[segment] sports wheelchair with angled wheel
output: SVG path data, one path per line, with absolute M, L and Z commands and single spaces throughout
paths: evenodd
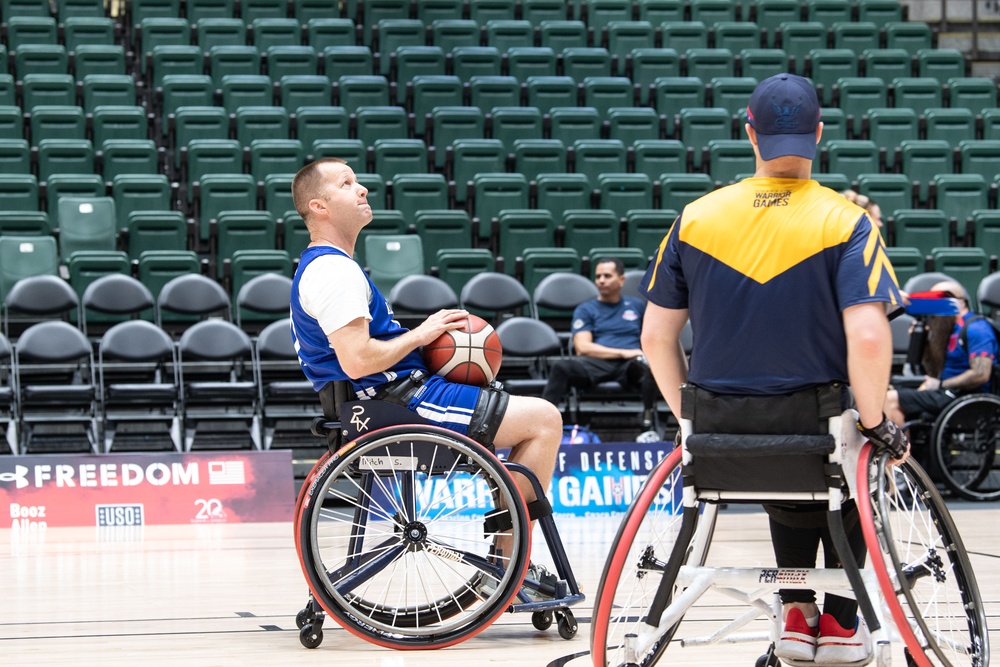
M 378 645 L 399 649 L 431 649 L 456 644 L 480 632 L 505 612 L 531 612 L 534 628 L 546 630 L 556 621 L 559 635 L 568 640 L 576 634 L 578 626 L 570 607 L 584 600 L 560 539 L 545 493 L 534 474 L 522 465 L 499 460 L 492 449 L 455 432 L 428 424 L 405 407 L 379 400 L 346 401 L 346 383 L 331 383 L 320 394 L 325 416 L 314 420 L 313 433 L 327 438 L 329 447 L 305 479 L 296 504 L 295 543 L 311 596 L 296 618 L 302 645 L 313 649 L 322 643 L 324 618 L 328 615 L 353 634 Z M 556 569 L 553 574 L 529 566 L 532 519 L 536 518 Z M 532 482 L 537 500 L 526 505 L 510 473 L 515 471 Z
M 591 647 L 594 667 L 648 667 L 656 664 L 668 648 L 746 641 L 771 641 L 768 652 L 757 660 L 757 667 L 816 664 L 780 659 L 773 653 L 783 627 L 778 589 L 815 589 L 854 597 L 873 636 L 873 651 L 868 660 L 850 663 L 853 667 L 874 661 L 881 667 L 892 664 L 891 642 L 902 642 L 907 666 L 988 667 L 989 651 L 985 613 L 968 556 L 948 511 L 934 485 L 912 457 L 899 465 L 889 465 L 888 454 L 879 455 L 856 430 L 856 412 L 842 409 L 838 387 L 818 388 L 814 397 L 799 392 L 788 397 L 721 397 L 687 386 L 683 393 L 681 428 L 683 441 L 650 475 L 622 521 L 597 591 L 592 624 Z M 843 569 L 732 567 L 705 567 L 720 504 L 759 503 L 819 503 L 827 508 L 827 523 Z M 685 613 L 710 589 L 750 606 L 748 611 L 707 636 L 683 635 Z M 843 526 L 841 508 L 849 499 L 856 503 L 870 563 L 866 570 L 858 567 Z M 774 435 L 773 415 L 790 413 L 816 415 L 812 428 L 799 426 Z M 763 615 L 770 622 L 767 633 L 740 633 L 741 628 Z
M 934 480 L 943 484 L 950 492 L 963 499 L 974 501 L 1000 500 L 1000 396 L 993 389 L 997 382 L 995 367 L 990 393 L 978 392 L 958 396 L 937 415 L 925 414 L 904 424 L 910 435 L 913 453 Z M 918 385 L 923 379 L 921 364 L 927 333 L 926 322 L 922 316 L 915 320 L 911 333 L 906 365 L 915 375 L 893 376 L 893 384 L 897 387 Z

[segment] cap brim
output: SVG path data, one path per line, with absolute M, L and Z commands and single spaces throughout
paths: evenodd
M 762 159 L 767 160 L 788 156 L 796 156 L 812 160 L 815 159 L 817 149 L 816 136 L 815 132 L 796 134 L 764 135 L 757 132 L 757 139 L 759 152 Z

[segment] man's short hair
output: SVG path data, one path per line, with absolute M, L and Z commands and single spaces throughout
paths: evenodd
M 614 264 L 616 273 L 619 275 L 624 275 L 625 270 L 623 261 L 619 258 L 603 257 L 596 260 L 594 263 L 595 270 L 598 265 L 605 263 L 610 263 Z
M 325 164 L 332 163 L 346 164 L 345 160 L 332 157 L 319 159 L 304 166 L 294 176 L 291 187 L 294 207 L 300 216 L 307 221 L 308 207 L 309 201 L 320 195 L 323 184 L 320 167 Z

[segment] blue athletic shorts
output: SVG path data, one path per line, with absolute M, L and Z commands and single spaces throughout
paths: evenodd
M 467 436 L 482 388 L 471 385 L 452 383 L 437 375 L 431 375 L 411 399 L 407 407 L 425 419 L 435 424 Z

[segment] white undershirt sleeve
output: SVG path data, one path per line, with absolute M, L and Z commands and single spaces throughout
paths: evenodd
M 304 311 L 318 321 L 324 333 L 328 335 L 360 317 L 370 321 L 369 303 L 372 296 L 369 283 L 360 267 L 355 261 L 340 255 L 324 255 L 312 261 L 305 269 L 299 281 L 299 298 Z

